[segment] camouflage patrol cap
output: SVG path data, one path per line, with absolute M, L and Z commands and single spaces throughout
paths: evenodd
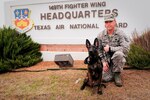
M 104 21 L 111 21 L 115 20 L 115 14 L 113 12 L 112 14 L 108 14 L 104 16 Z

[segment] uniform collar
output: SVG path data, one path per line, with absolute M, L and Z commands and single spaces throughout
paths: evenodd
M 113 35 L 117 35 L 117 27 L 115 27 Z M 105 31 L 104 33 L 105 37 L 107 34 L 108 36 L 106 28 L 104 31 Z

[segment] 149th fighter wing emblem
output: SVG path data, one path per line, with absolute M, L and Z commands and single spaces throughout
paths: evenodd
M 28 31 L 32 29 L 34 25 L 33 21 L 29 18 L 30 16 L 30 10 L 27 8 L 23 9 L 15 9 L 14 11 L 15 19 L 13 25 L 19 32 L 23 33 Z

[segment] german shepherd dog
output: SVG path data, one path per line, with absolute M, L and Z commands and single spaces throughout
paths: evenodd
M 95 91 L 94 87 L 95 88 L 97 89 L 97 93 L 100 94 L 102 94 L 102 86 L 106 87 L 105 85 L 101 83 L 102 81 L 102 72 L 103 68 L 102 64 L 101 59 L 99 56 L 99 42 L 97 38 L 95 38 L 94 43 L 92 46 L 90 42 L 87 38 L 86 41 L 86 48 L 87 46 L 89 56 L 84 60 L 84 63 L 88 65 L 88 70 L 86 78 L 84 80 L 83 84 L 80 89 L 82 90 L 86 87 L 84 86 L 88 86 L 92 87 Z

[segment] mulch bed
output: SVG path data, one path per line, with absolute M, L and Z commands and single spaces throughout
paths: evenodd
M 75 61 L 74 62 L 72 67 L 66 67 L 68 66 L 64 67 L 61 67 L 57 65 L 54 61 L 43 61 L 33 66 L 28 67 L 24 68 L 22 68 L 14 70 L 15 71 L 39 71 L 54 70 L 62 70 L 66 69 L 79 70 L 86 70 L 87 69 L 87 65 L 83 63 L 85 62 L 81 60 L 77 60 Z M 124 69 L 130 69 L 131 67 L 126 65 L 125 67 L 124 65 Z

